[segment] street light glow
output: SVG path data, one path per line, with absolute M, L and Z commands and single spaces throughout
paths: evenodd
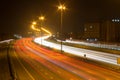
M 43 16 L 39 17 L 39 20 L 44 20 L 45 18 L 46 17 Z
M 59 8 L 57 9 L 61 10 L 65 10 L 67 8 L 63 5 L 61 5 L 57 7 Z
M 31 23 L 34 25 L 38 24 L 34 21 Z
M 34 25 L 32 25 L 31 28 L 34 29 Z

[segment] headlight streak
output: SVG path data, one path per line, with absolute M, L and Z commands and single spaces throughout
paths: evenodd
M 9 42 L 14 40 L 15 39 L 10 39 L 8 40 L 0 41 L 0 45 L 2 43 L 9 43 Z
M 71 54 L 79 56 L 84 57 L 85 53 L 86 54 L 86 58 L 95 59 L 93 60 L 101 61 L 112 64 L 116 65 L 119 65 L 120 66 L 119 64 L 117 64 L 117 58 L 120 57 L 120 55 L 112 54 L 110 54 L 102 52 L 95 51 L 83 49 L 73 47 L 69 46 L 63 45 L 63 51 Z M 49 37 L 50 36 L 44 36 L 46 37 L 42 37 L 43 41 L 43 45 L 46 46 L 60 50 L 60 44 L 58 44 L 46 41 L 45 39 Z M 33 40 L 37 43 L 40 44 L 40 39 L 42 38 L 37 38 Z
M 89 43 L 80 41 L 71 40 L 73 41 L 69 40 L 66 40 L 65 42 L 77 44 L 79 44 L 83 45 L 96 47 L 103 48 L 111 49 L 116 50 L 120 50 L 120 46 L 113 44 L 105 44 L 95 43 L 97 44 L 93 43 Z

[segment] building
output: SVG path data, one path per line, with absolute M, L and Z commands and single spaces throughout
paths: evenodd
M 90 39 L 94 40 L 95 38 L 95 40 L 100 38 L 100 23 L 96 23 L 98 22 L 94 23 L 86 23 L 84 26 L 84 34 L 83 38 L 87 40 L 91 40 Z
M 102 41 L 113 42 L 119 42 L 120 40 L 120 24 L 119 20 L 116 19 L 112 20 L 114 19 L 110 20 L 102 21 L 101 26 L 101 39 Z
M 118 19 L 114 19 L 110 20 L 105 20 L 97 22 L 95 22 L 85 23 L 84 28 L 84 34 L 83 39 L 96 39 L 100 41 L 113 42 L 120 42 L 120 20 Z

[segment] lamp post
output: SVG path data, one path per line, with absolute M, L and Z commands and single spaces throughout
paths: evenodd
M 41 21 L 40 28 L 41 33 L 40 31 L 41 41 L 41 46 L 42 44 L 42 29 L 44 18 L 45 20 L 44 16 L 40 16 L 39 19 Z
M 61 54 L 62 52 L 62 43 L 63 45 L 62 40 L 62 31 L 63 19 L 63 11 L 67 9 L 66 8 L 64 5 L 59 5 L 58 7 L 58 11 L 59 9 L 61 13 L 60 16 L 60 33 L 61 37 L 60 35 L 61 41 Z

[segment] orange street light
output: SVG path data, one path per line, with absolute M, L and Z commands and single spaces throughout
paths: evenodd
M 31 23 L 34 25 L 38 24 L 34 21 Z
M 60 10 L 65 10 L 67 8 L 63 5 L 59 5 L 58 8 Z

